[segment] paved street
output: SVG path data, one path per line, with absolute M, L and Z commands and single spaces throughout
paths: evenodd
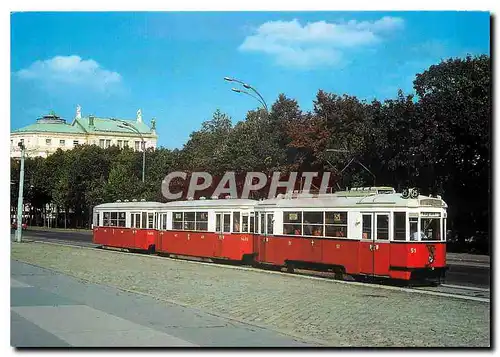
M 235 267 L 224 267 L 142 255 L 39 243 L 12 243 L 12 259 L 35 264 L 97 284 L 101 284 L 146 294 L 164 302 L 213 314 L 219 317 L 241 322 L 328 346 L 403 346 L 461 346 L 466 347 L 490 345 L 490 303 L 438 296 L 372 286 L 344 283 L 321 279 L 307 279 L 291 275 L 273 274 L 263 271 L 247 270 Z
M 449 253 L 447 258 L 450 268 L 447 273 L 446 282 L 450 284 L 463 285 L 482 287 L 490 287 L 490 269 L 489 265 L 490 260 L 488 256 L 484 256 L 468 254 Z M 22 234 L 29 239 L 39 239 L 66 240 L 91 243 L 92 239 L 92 232 L 68 231 L 28 230 Z
M 256 347 L 260 346 L 287 347 L 315 346 L 276 332 L 221 318 L 197 310 L 179 306 L 171 303 L 160 302 L 150 297 L 121 291 L 111 287 L 83 282 L 65 275 L 16 261 L 11 261 L 11 345 L 15 347 L 196 347 Z

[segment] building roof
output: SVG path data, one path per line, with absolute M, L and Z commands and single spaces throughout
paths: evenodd
M 82 128 L 65 123 L 43 123 L 37 122 L 37 123 L 26 126 L 12 131 L 12 133 L 19 133 L 42 132 L 49 132 L 68 133 L 81 134 L 85 134 L 85 132 Z
M 39 118 L 36 123 L 11 131 L 14 133 L 27 133 L 46 132 L 72 134 L 99 133 L 112 133 L 135 134 L 134 130 L 128 129 L 121 124 L 120 121 L 134 127 L 143 135 L 156 136 L 156 135 L 146 123 L 133 120 L 122 120 L 124 119 L 115 120 L 108 118 L 93 117 L 93 125 L 89 125 L 89 116 L 80 118 L 75 118 L 71 124 L 66 123 L 66 120 L 59 117 L 54 113 Z
M 120 127 L 121 125 L 120 121 L 126 123 L 131 126 L 134 126 L 141 134 L 146 135 L 155 135 L 147 124 L 143 122 L 138 122 L 135 120 L 123 120 L 125 119 L 114 120 L 111 118 L 93 117 L 94 124 L 89 126 L 89 117 L 76 118 L 72 125 L 81 127 L 86 132 L 91 133 L 102 132 L 125 133 L 131 134 L 135 132 L 134 130 L 128 129 L 125 127 Z

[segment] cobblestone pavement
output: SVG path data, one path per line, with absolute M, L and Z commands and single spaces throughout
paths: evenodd
M 369 347 L 373 346 L 416 347 L 460 346 L 465 347 L 490 346 L 490 304 L 381 288 L 372 286 L 363 286 L 284 275 L 270 274 L 263 271 L 242 270 L 157 257 L 151 257 L 111 251 L 37 243 L 13 243 L 11 253 L 13 259 L 42 266 L 93 282 L 148 294 L 158 299 L 196 308 L 222 316 L 306 338 L 332 346 Z

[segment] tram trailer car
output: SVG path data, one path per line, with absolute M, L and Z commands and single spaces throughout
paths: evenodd
M 276 198 L 260 201 L 237 199 L 190 200 L 166 203 L 137 202 L 144 207 L 130 207 L 118 202 L 96 206 L 94 212 L 107 212 L 110 218 L 114 207 L 120 207 L 125 213 L 125 227 L 134 220 L 128 217 L 134 212 L 152 214 L 152 225 L 130 227 L 137 231 L 145 229 L 155 238 L 145 243 L 139 240 L 123 242 L 115 232 L 114 239 L 106 238 L 95 239 L 94 243 L 132 249 L 155 250 L 161 253 L 238 261 L 283 267 L 292 272 L 296 268 L 334 271 L 339 278 L 346 274 L 356 277 L 375 277 L 408 280 L 432 280 L 438 282 L 444 281 L 446 268 L 446 203 L 439 197 L 419 196 L 415 198 L 404 198 L 391 187 L 371 187 L 320 195 L 300 194 L 280 195 Z M 98 226 L 107 222 L 101 220 L 94 231 L 109 235 L 109 226 Z
M 154 252 L 158 233 L 158 218 L 162 211 L 164 204 L 156 202 L 147 202 L 143 201 L 139 202 L 135 200 L 131 202 L 127 201 L 122 202 L 119 200 L 114 203 L 106 203 L 96 206 L 93 211 L 93 243 L 107 247 L 127 249 L 134 252 L 141 251 Z

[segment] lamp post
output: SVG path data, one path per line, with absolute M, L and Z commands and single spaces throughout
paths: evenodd
M 17 224 L 16 237 L 16 241 L 20 243 L 22 235 L 22 228 L 23 206 L 23 197 L 24 175 L 24 167 L 25 151 L 25 147 L 23 143 L 19 141 L 18 145 L 21 149 L 21 160 L 20 173 L 19 188 L 18 205 Z
M 141 140 L 141 144 L 143 153 L 142 176 L 142 182 L 146 181 L 145 180 L 145 142 L 143 136 L 139 130 L 132 124 L 118 119 L 113 119 L 111 120 L 117 121 L 121 123 L 121 125 L 118 125 L 118 127 L 130 130 L 136 133 L 140 136 Z
M 268 107 L 264 99 L 258 91 L 252 86 L 240 80 L 229 77 L 224 77 L 224 80 L 230 82 L 236 82 L 242 85 L 244 88 L 249 89 L 256 93 L 258 97 L 257 97 L 249 92 L 244 90 L 233 88 L 232 89 L 233 92 L 246 94 L 248 95 L 259 101 L 263 106 L 267 113 L 269 113 Z

